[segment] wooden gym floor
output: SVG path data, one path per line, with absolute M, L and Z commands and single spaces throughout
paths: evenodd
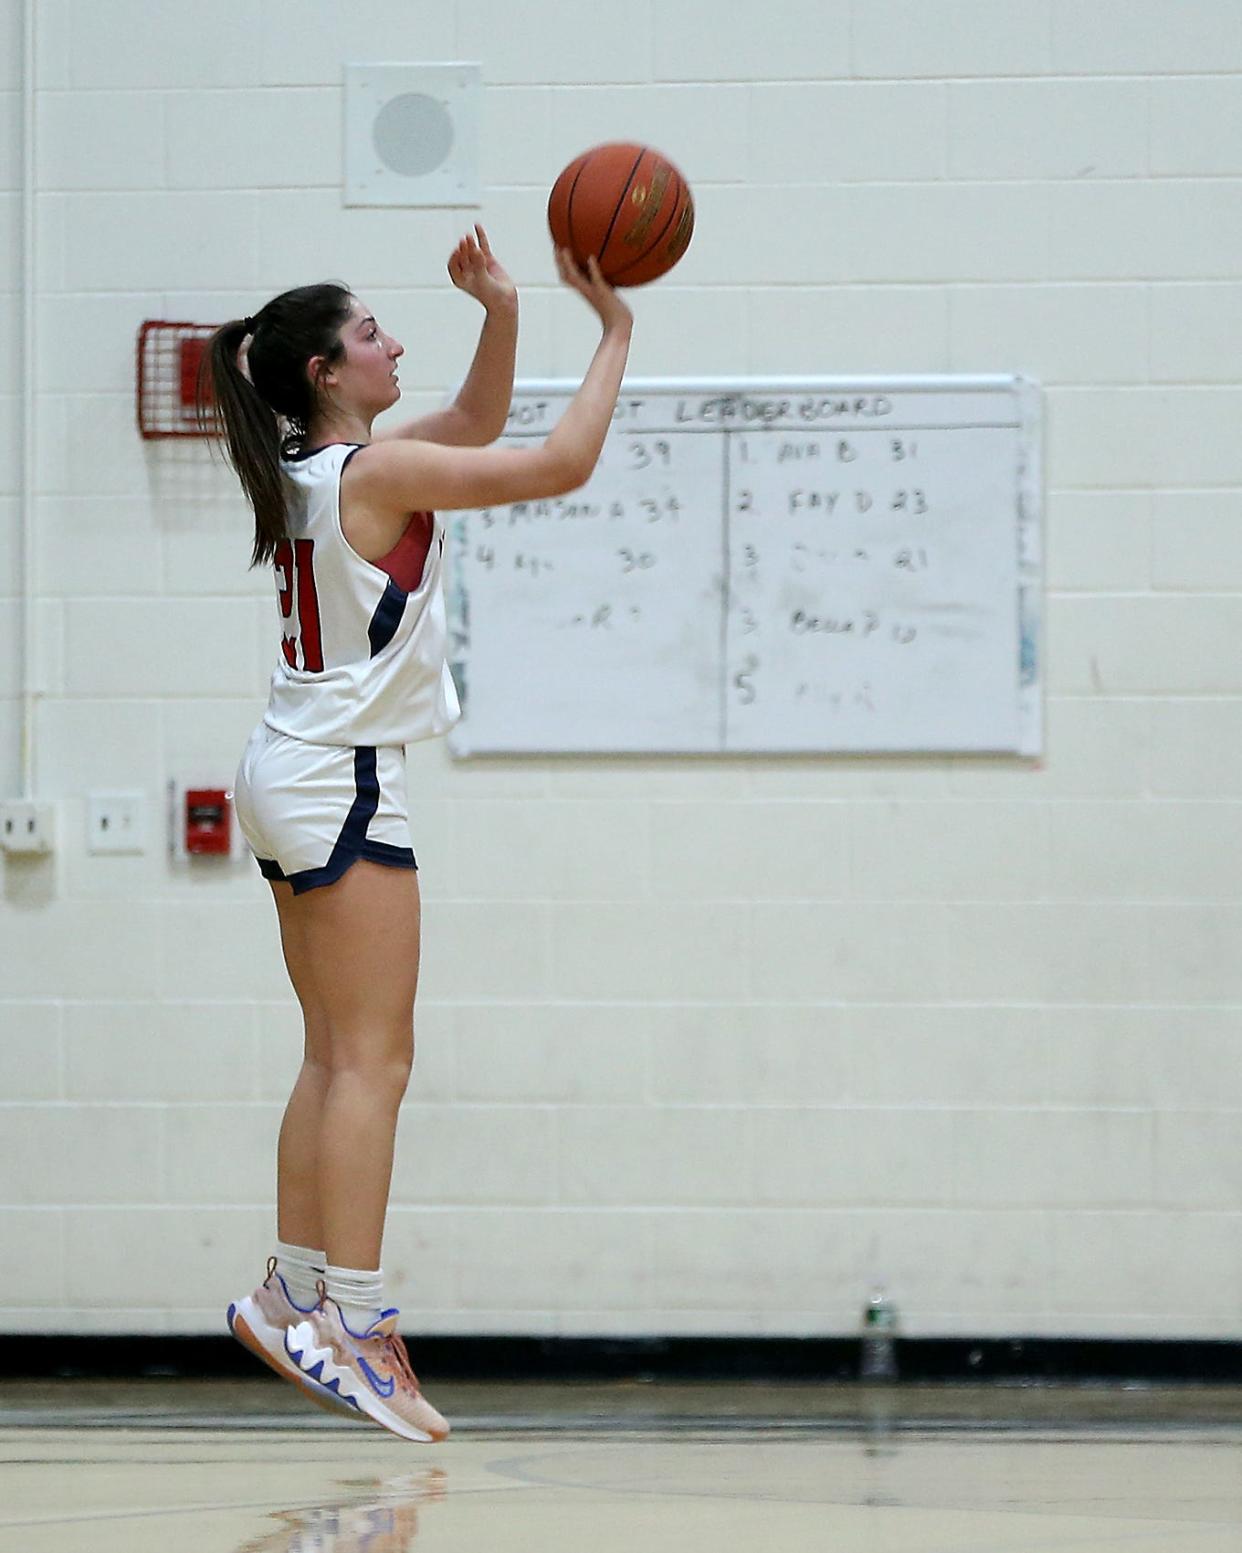
M 1242 1392 L 1227 1387 L 1128 1388 L 704 1384 L 444 1385 L 428 1392 L 456 1423 L 455 1435 L 439 1447 L 410 1446 L 367 1425 L 339 1424 L 275 1381 L 204 1383 L 156 1379 L 137 1383 L 7 1382 L 0 1393 L 0 1550 L 7 1553 L 419 1553 L 720 1553 L 1125 1553 L 1237 1553 L 1242 1546 Z

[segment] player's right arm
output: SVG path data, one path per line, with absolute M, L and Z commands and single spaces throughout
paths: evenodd
M 586 275 L 560 250 L 556 259 L 562 280 L 582 295 L 598 314 L 605 330 L 580 388 L 543 444 L 532 449 L 497 446 L 474 448 L 397 439 L 372 443 L 350 462 L 350 483 L 355 497 L 370 509 L 400 514 L 492 506 L 564 495 L 586 483 L 598 461 L 612 418 L 627 359 L 633 323 L 631 311 L 601 275 L 593 257 Z

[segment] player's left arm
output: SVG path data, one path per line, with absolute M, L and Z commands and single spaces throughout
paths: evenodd
M 516 287 L 491 250 L 484 228 L 476 226 L 476 236 L 468 234 L 457 245 L 447 264 L 452 284 L 480 302 L 485 310 L 485 318 L 471 368 L 452 406 L 375 434 L 375 441 L 406 438 L 457 446 L 483 446 L 491 443 L 504 431 L 512 397 L 518 325 L 518 301 Z

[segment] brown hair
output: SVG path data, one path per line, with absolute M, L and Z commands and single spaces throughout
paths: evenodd
M 302 451 L 315 402 L 315 390 L 305 370 L 313 356 L 323 356 L 328 367 L 345 355 L 339 332 L 351 313 L 352 293 L 340 283 L 330 282 L 290 290 L 268 302 L 254 317 L 225 324 L 211 337 L 199 372 L 197 404 L 200 427 L 223 438 L 230 463 L 237 473 L 256 517 L 252 566 L 270 561 L 280 540 L 286 536 L 286 498 L 280 459 Z M 238 364 L 238 353 L 248 333 L 247 376 Z

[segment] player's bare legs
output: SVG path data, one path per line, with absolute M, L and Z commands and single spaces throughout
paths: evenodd
M 450 1426 L 422 1394 L 397 1327 L 398 1311 L 383 1307 L 380 1257 L 391 1177 L 397 1116 L 413 1060 L 413 1010 L 419 970 L 420 898 L 416 872 L 358 860 L 336 883 L 296 896 L 288 884 L 273 884 L 286 965 L 305 1018 L 304 1061 L 284 1115 L 278 1149 L 278 1258 L 272 1258 L 264 1285 L 229 1308 L 229 1327 L 247 1347 L 323 1405 L 372 1419 L 405 1439 L 425 1442 L 445 1438 Z M 317 1289 L 329 1295 L 311 1308 L 296 1303 L 281 1266 L 298 1285 L 311 1258 L 324 1260 Z
M 284 1350 L 298 1371 L 406 1440 L 429 1442 L 447 1436 L 449 1424 L 423 1396 L 398 1329 L 395 1308 L 363 1314 L 357 1326 L 352 1303 L 337 1291 L 374 1269 L 377 1287 L 398 1113 L 413 1061 L 413 1012 L 419 969 L 420 903 L 417 873 L 364 861 L 355 862 L 338 882 L 286 900 L 281 907 L 297 969 L 290 974 L 308 988 L 307 1000 L 327 1034 L 327 1079 L 321 1095 L 309 1078 L 302 1096 L 295 1088 L 281 1141 L 289 1159 L 290 1213 L 295 1213 L 297 1175 L 314 1148 L 317 1161 L 318 1209 L 326 1257 L 327 1299 L 284 1333 Z M 317 1109 L 319 1130 L 312 1143 L 310 1134 Z
M 286 883 L 271 884 L 279 918 L 282 944 L 286 966 L 302 1011 L 305 1032 L 303 1063 L 287 1105 L 279 1137 L 277 1168 L 277 1234 L 282 1241 L 295 1246 L 323 1249 L 323 1231 L 319 1197 L 319 1141 L 330 1073 L 330 1049 L 326 1016 L 313 990 L 302 922 L 294 908 L 292 887 Z
M 278 1255 L 270 1258 L 266 1280 L 250 1294 L 229 1305 L 228 1322 L 234 1336 L 279 1374 L 299 1385 L 312 1401 L 358 1418 L 362 1411 L 338 1388 L 325 1387 L 303 1373 L 284 1348 L 287 1330 L 315 1306 L 317 1282 L 324 1276 L 319 1174 L 319 1140 L 331 1069 L 327 1020 L 315 992 L 300 916 L 296 910 L 291 885 L 272 883 L 286 965 L 304 1017 L 304 1060 L 284 1114 L 278 1148 Z
M 282 929 L 295 957 L 290 972 L 307 1016 L 307 1031 L 327 1036 L 323 1076 L 318 1059 L 305 1063 L 287 1110 L 281 1136 L 280 1222 L 292 1231 L 302 1214 L 312 1219 L 316 1205 L 307 1183 L 316 1179 L 319 1237 L 295 1242 L 323 1246 L 330 1265 L 378 1270 L 391 1176 L 398 1110 L 408 1083 L 413 1057 L 413 1011 L 419 971 L 420 901 L 417 872 L 359 860 L 335 883 L 286 900 L 281 907 Z

